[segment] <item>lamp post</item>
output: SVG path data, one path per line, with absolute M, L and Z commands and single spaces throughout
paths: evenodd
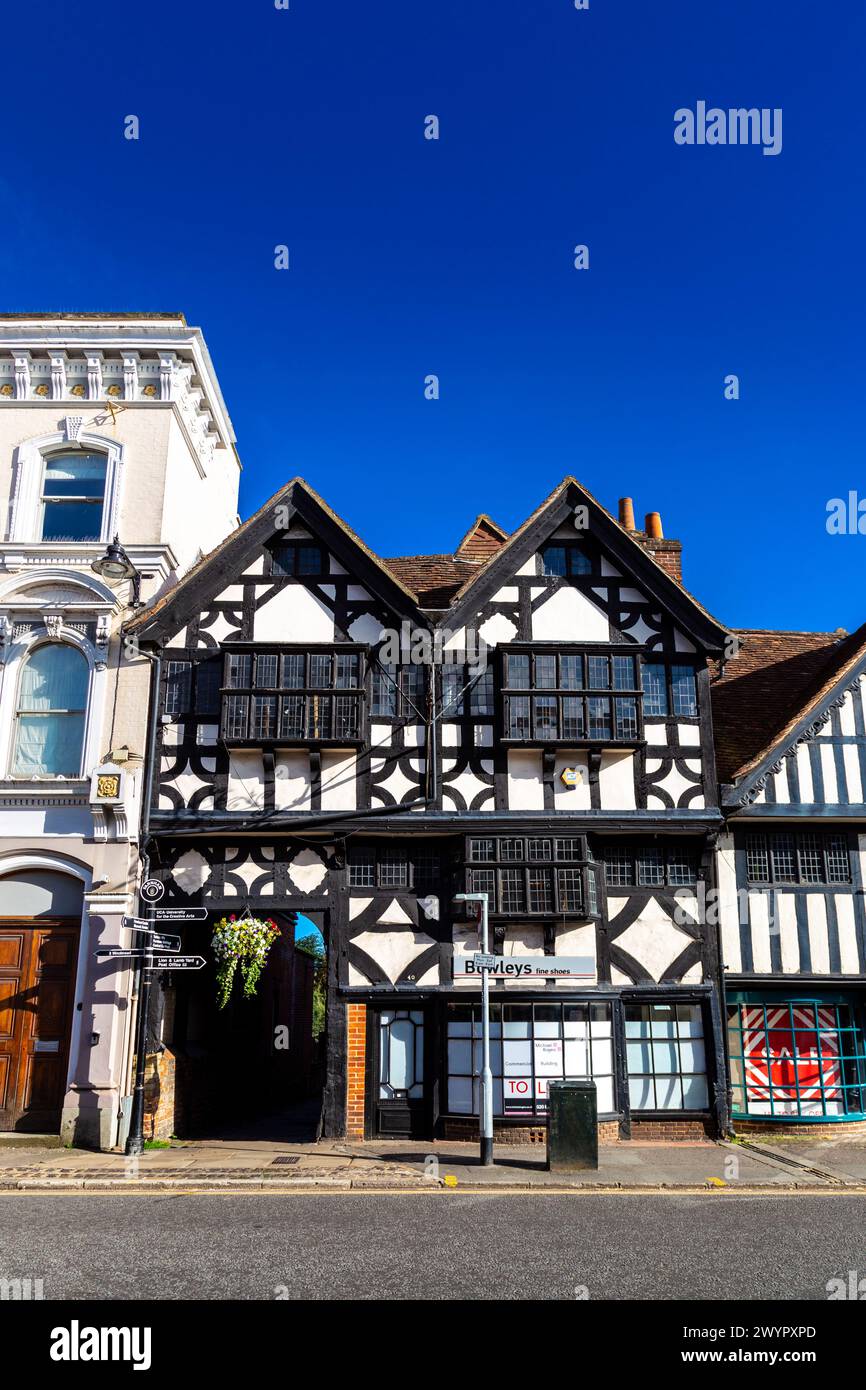
M 488 893 L 463 893 L 455 895 L 455 902 L 471 902 L 480 904 L 482 998 L 482 1042 L 480 1162 L 482 1166 L 493 1166 L 493 1087 L 490 1060 L 489 956 L 488 909 Z

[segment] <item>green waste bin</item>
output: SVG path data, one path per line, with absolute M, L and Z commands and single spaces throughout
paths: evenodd
M 562 1080 L 549 1082 L 548 1170 L 553 1171 L 574 1171 L 598 1168 L 597 1098 L 595 1081 L 590 1080 Z

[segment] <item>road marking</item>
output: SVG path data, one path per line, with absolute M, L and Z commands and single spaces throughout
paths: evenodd
M 70 1189 L 66 1190 L 22 1189 L 0 1191 L 0 1197 L 20 1198 L 39 1197 L 52 1199 L 74 1197 L 104 1198 L 113 1196 L 173 1199 L 191 1197 L 236 1197 L 242 1195 L 253 1197 L 405 1197 L 476 1198 L 519 1197 L 528 1198 L 553 1196 L 647 1198 L 675 1197 L 702 1198 L 717 1202 L 736 1197 L 763 1198 L 773 1200 L 807 1197 L 866 1197 L 866 1187 L 846 1188 L 806 1188 L 769 1190 L 765 1188 L 717 1189 L 696 1188 L 629 1190 L 618 1189 L 559 1188 L 445 1189 L 416 1190 L 403 1188 L 387 1189 L 355 1189 L 285 1188 L 275 1190 L 269 1185 L 263 1188 L 175 1189 L 138 1189 L 126 1191 L 114 1189 Z

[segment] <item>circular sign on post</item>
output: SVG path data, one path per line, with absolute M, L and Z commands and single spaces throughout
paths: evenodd
M 165 891 L 165 885 L 161 880 L 150 878 L 142 882 L 140 890 L 141 897 L 150 903 L 158 902 L 164 895 Z

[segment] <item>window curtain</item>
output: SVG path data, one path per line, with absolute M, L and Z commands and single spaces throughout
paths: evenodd
M 13 769 L 16 775 L 52 775 L 75 776 L 80 775 L 89 669 L 86 658 L 71 646 L 56 643 L 40 646 L 27 661 L 22 671 L 19 695 L 15 753 Z

